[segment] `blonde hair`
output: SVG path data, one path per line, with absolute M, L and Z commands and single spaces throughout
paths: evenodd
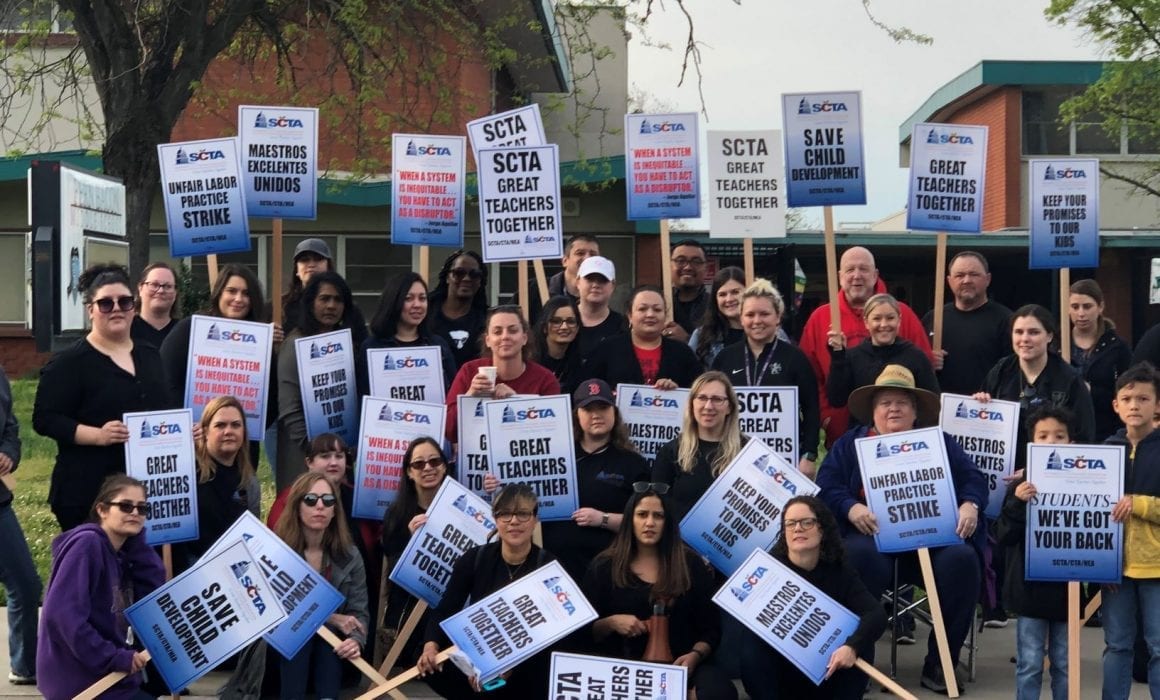
M 711 463 L 711 474 L 716 478 L 741 450 L 741 434 L 739 426 L 739 401 L 731 383 L 724 373 L 717 371 L 709 371 L 699 376 L 692 385 L 682 423 L 682 431 L 679 438 L 677 460 L 682 472 L 691 473 L 696 463 L 700 441 L 694 416 L 694 399 L 708 382 L 718 382 L 724 385 L 730 411 L 725 420 L 724 429 L 717 452 Z
M 203 411 L 200 422 L 202 435 L 195 445 L 195 453 L 199 483 L 207 483 L 215 477 L 217 465 L 216 461 L 209 455 L 207 447 L 209 427 L 216 413 L 226 408 L 235 408 L 242 417 L 242 443 L 233 463 L 239 471 L 241 484 L 244 489 L 256 472 L 251 462 L 249 439 L 244 408 L 234 396 L 220 396 L 208 402 Z
M 887 293 L 880 293 L 872 296 L 867 300 L 864 306 L 862 315 L 864 320 L 868 319 L 873 309 L 879 305 L 886 304 L 890 306 L 897 314 L 901 315 L 899 302 L 891 295 Z
M 785 308 L 784 300 L 782 296 L 775 286 L 768 280 L 763 278 L 756 278 L 749 286 L 745 288 L 741 295 L 741 301 L 742 307 L 747 299 L 756 298 L 762 298 L 769 299 L 779 317 L 784 316 Z

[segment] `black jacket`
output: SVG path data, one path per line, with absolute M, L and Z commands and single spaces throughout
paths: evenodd
M 1112 328 L 1107 328 L 1089 352 L 1085 353 L 1073 344 L 1071 358 L 1071 364 L 1088 384 L 1094 411 L 1095 423 L 1095 440 L 1100 441 L 1112 435 L 1123 425 L 1112 408 L 1112 401 L 1115 397 L 1115 384 L 1119 376 L 1132 365 L 1132 355 L 1127 343 L 1120 338 Z
M 846 405 L 850 393 L 859 387 L 873 384 L 886 366 L 890 364 L 899 364 L 910 370 L 914 376 L 916 387 L 940 394 L 939 384 L 930 361 L 924 352 L 908 341 L 900 338 L 889 346 L 875 346 L 869 337 L 855 347 L 838 351 L 831 351 L 831 369 L 826 381 L 826 395 L 831 406 L 841 407 Z
M 998 543 L 1005 546 L 1006 556 L 1006 566 L 1002 600 L 1007 610 L 1021 616 L 1063 622 L 1067 621 L 1067 583 L 1025 580 L 1025 571 L 1027 503 L 1015 497 L 1015 488 L 1026 480 L 1021 478 L 1016 482 L 1011 484 L 1005 497 L 1000 515 L 995 525 L 995 536 Z
M 8 456 L 12 462 L 12 471 L 17 470 L 21 457 L 21 440 L 19 434 L 19 425 L 13 410 L 12 392 L 9 381 L 4 371 L 0 367 L 0 452 Z M 12 492 L 0 481 L 0 507 L 8 506 L 13 499 Z
M 598 346 L 582 370 L 587 378 L 601 378 L 613 387 L 619 384 L 645 384 L 644 378 L 633 347 L 630 333 L 608 337 Z M 689 388 L 702 371 L 702 365 L 690 347 L 683 343 L 664 337 L 661 343 L 661 360 L 657 377 L 671 379 L 680 387 Z

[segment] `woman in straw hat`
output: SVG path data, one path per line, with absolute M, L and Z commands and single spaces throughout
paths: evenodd
M 939 401 L 937 395 L 916 387 L 912 372 L 901 365 L 887 365 L 873 384 L 861 387 L 850 394 L 849 410 L 862 426 L 852 428 L 835 443 L 818 472 L 819 496 L 838 517 L 849 559 L 872 594 L 881 596 L 892 582 L 896 559 L 903 582 L 923 584 L 915 553 L 885 554 L 878 551 L 874 538 L 879 529 L 879 517 L 867 507 L 855 441 L 861 438 L 893 434 L 938 424 Z M 944 433 L 946 454 L 958 504 L 956 533 L 964 543 L 930 549 L 952 660 L 957 663 L 959 652 L 969 630 L 980 586 L 982 553 L 985 542 L 985 525 L 979 516 L 988 496 L 985 479 L 958 443 Z M 947 687 L 939 661 L 935 638 L 931 633 L 921 679 L 922 686 L 944 693 Z

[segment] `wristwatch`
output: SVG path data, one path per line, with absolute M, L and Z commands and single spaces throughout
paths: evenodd
M 605 512 L 602 516 L 601 523 L 601 527 L 607 528 L 609 521 L 609 513 Z
M 816 462 L 818 456 L 816 452 L 806 452 L 802 454 L 802 458 L 808 461 Z

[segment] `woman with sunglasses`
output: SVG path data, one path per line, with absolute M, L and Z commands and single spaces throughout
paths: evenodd
M 356 373 L 359 377 L 360 395 L 369 394 L 369 381 L 367 377 L 366 351 L 370 349 L 427 346 L 438 346 L 441 354 L 444 390 L 450 385 L 458 368 L 450 347 L 444 337 L 431 332 L 428 327 L 429 298 L 427 285 L 419 274 L 407 271 L 394 276 L 388 280 L 380 296 L 378 307 L 370 323 L 370 336 L 360 348 L 360 357 L 356 362 Z M 427 401 L 437 401 L 433 397 Z
M 154 697 L 139 690 L 148 655 L 134 649 L 128 640 L 130 631 L 123 611 L 133 602 L 149 594 L 166 581 L 162 559 L 147 545 L 143 531 L 148 511 L 145 484 L 124 475 L 112 475 L 99 485 L 87 522 L 61 534 L 52 542 L 53 562 L 41 615 L 37 654 L 37 688 L 48 700 L 67 700 L 113 671 L 129 674 L 101 697 L 135 700 Z
M 752 700 L 777 700 L 782 697 L 809 700 L 860 700 L 867 685 L 867 676 L 852 666 L 859 656 L 872 658 L 872 647 L 887 627 L 887 618 L 881 603 L 869 592 L 856 571 L 846 559 L 838 523 L 832 512 L 816 496 L 795 496 L 787 502 L 782 514 L 782 531 L 771 552 L 774 558 L 785 564 L 795 573 L 859 617 L 859 624 L 830 655 L 826 679 L 821 685 L 816 685 L 783 656 L 755 637 L 740 647 L 743 686 Z
M 583 579 L 582 590 L 600 617 L 592 624 L 592 634 L 599 656 L 670 663 L 688 668 L 688 697 L 697 700 L 736 700 L 738 694 L 729 677 L 710 660 L 721 641 L 721 613 L 711 600 L 716 588 L 713 575 L 701 558 L 682 542 L 667 484 L 636 482 L 611 545 L 595 558 Z M 659 616 L 667 619 L 667 638 L 658 641 L 650 633 L 650 621 L 655 635 Z
M 312 274 L 302 293 L 298 327 L 288 333 L 278 352 L 277 370 L 278 386 L 278 440 L 274 473 L 278 490 L 284 489 L 299 475 L 305 471 L 305 452 L 308 446 L 303 390 L 299 382 L 296 340 L 344 329 L 351 331 L 353 345 L 356 349 L 366 342 L 367 330 L 356 310 L 350 288 L 344 278 L 335 272 L 324 271 Z M 307 386 L 305 400 L 312 401 L 312 393 Z
M 403 457 L 404 473 L 397 495 L 385 514 L 382 524 L 381 544 L 387 571 L 392 571 L 415 531 L 427 521 L 426 511 L 448 474 L 448 462 L 438 442 L 431 437 L 421 437 L 411 442 Z M 384 580 L 387 591 L 381 627 L 384 652 L 393 643 L 399 631 L 415 606 L 417 599 L 401 587 Z M 421 651 L 421 636 L 413 634 L 399 657 L 399 665 L 409 667 L 415 663 Z M 426 615 L 417 628 L 421 630 L 426 626 Z
M 693 381 L 683 418 L 681 435 L 659 448 L 653 466 L 653 481 L 670 485 L 675 517 L 678 523 L 700 498 L 725 467 L 734 459 L 748 440 L 739 430 L 739 403 L 732 385 L 724 373 L 710 370 Z
M 166 338 L 176 325 L 178 292 L 175 272 L 169 264 L 164 262 L 155 262 L 145 266 L 138 286 L 137 307 L 138 313 L 133 319 L 130 331 L 131 337 L 136 341 L 150 344 L 159 349 Z
M 562 393 L 570 393 L 575 390 L 580 379 L 580 370 L 581 360 L 576 342 L 580 321 L 580 314 L 577 301 L 571 296 L 557 296 L 551 298 L 544 306 L 535 325 L 534 336 L 537 342 L 535 360 L 540 364 L 553 373 L 560 385 Z
M 498 541 L 471 548 L 464 552 L 455 563 L 442 599 L 430 617 L 425 631 L 423 650 L 417 664 L 420 675 L 437 694 L 445 698 L 475 697 L 473 693 L 481 690 L 478 678 L 467 679 L 453 664 L 437 663 L 437 653 L 450 644 L 439 623 L 462 610 L 471 601 L 477 601 L 521 578 L 554 559 L 553 555 L 533 544 L 532 535 L 538 521 L 538 499 L 529 485 L 521 483 L 504 486 L 493 498 L 492 507 Z M 543 697 L 548 682 L 549 650 L 544 650 L 502 676 L 505 684 L 487 693 L 487 698 L 522 700 Z
M 717 357 L 713 367 L 727 375 L 734 386 L 794 386 L 798 387 L 799 417 L 799 457 L 798 468 L 802 473 L 813 477 L 817 457 L 820 423 L 816 376 L 805 354 L 791 342 L 783 341 L 778 334 L 785 309 L 784 301 L 776 288 L 767 280 L 758 278 L 741 293 L 741 320 L 745 341 L 725 347 Z
M 438 275 L 438 282 L 429 295 L 429 305 L 432 310 L 429 325 L 432 332 L 443 337 L 449 343 L 457 369 L 480 356 L 479 339 L 485 328 L 485 318 L 488 312 L 488 272 L 481 256 L 474 251 L 459 249 L 447 257 Z
M 322 473 L 307 473 L 298 477 L 290 488 L 288 503 L 292 505 L 284 510 L 274 528 L 276 534 L 343 595 L 344 601 L 327 619 L 326 626 L 343 639 L 335 648 L 316 634 L 292 659 L 281 658 L 281 699 L 298 700 L 305 698 L 308 679 L 312 674 L 318 698 L 338 698 L 342 676 L 342 661 L 358 658 L 366 641 L 369 621 L 367 583 L 363 561 L 346 526 L 345 510 L 333 483 Z
M 629 333 L 609 336 L 601 342 L 587 359 L 584 373 L 605 379 L 611 387 L 623 384 L 646 384 L 662 389 L 688 388 L 704 368 L 687 343 L 664 336 L 666 320 L 666 306 L 662 290 L 654 285 L 640 285 L 632 291 L 628 304 Z
M 560 394 L 560 385 L 551 372 L 531 359 L 530 329 L 519 306 L 504 305 L 489 309 L 485 320 L 484 351 L 483 357 L 469 361 L 460 368 L 448 391 L 446 402 L 447 411 L 446 438 L 453 443 L 457 443 L 457 397 L 461 395 L 499 399 L 509 398 L 517 394 L 546 396 Z
M 200 421 L 200 436 L 195 437 L 195 456 L 197 472 L 198 539 L 173 545 L 175 574 L 186 570 L 196 562 L 247 509 L 257 515 L 260 507 L 260 494 L 254 493 L 253 484 L 257 483 L 254 466 L 250 459 L 244 410 L 240 402 L 232 396 L 220 396 L 206 403 Z
M 41 371 L 32 417 L 34 431 L 56 441 L 58 450 L 47 499 L 63 532 L 85 521 L 102 482 L 109 475 L 125 472 L 124 447 L 130 433 L 122 420 L 123 413 L 164 409 L 173 406 L 158 351 L 154 346 L 133 341 L 130 330 L 135 304 L 126 270 L 119 265 L 97 265 L 83 272 L 78 282 L 91 325 L 90 333 L 55 355 Z

